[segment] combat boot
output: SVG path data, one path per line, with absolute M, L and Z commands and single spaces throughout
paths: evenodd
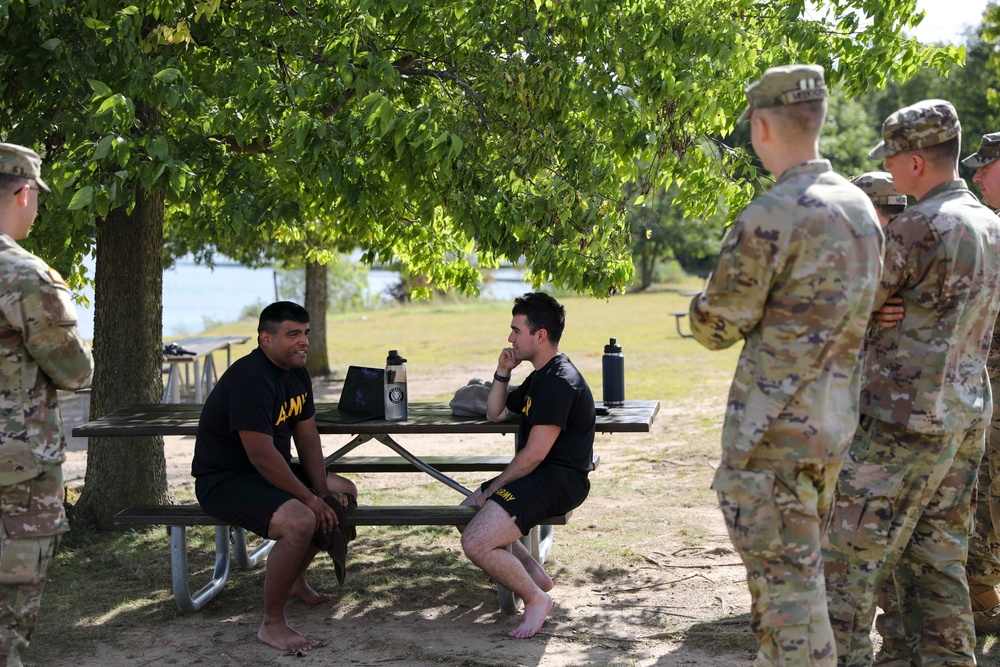
M 873 663 L 873 667 L 910 667 L 911 663 L 908 648 L 904 638 L 887 638 L 883 636 L 883 641 L 882 646 Z
M 976 633 L 989 634 L 1000 633 L 1000 597 L 995 587 L 983 584 L 970 584 L 970 598 Z

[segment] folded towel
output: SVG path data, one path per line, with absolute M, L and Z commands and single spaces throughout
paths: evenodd
M 328 533 L 317 532 L 312 541 L 315 545 L 328 553 L 333 561 L 338 582 L 342 586 L 346 577 L 347 561 L 347 544 L 356 537 L 356 528 L 348 525 L 346 512 L 346 508 L 332 496 L 327 496 L 322 499 L 333 509 L 337 516 L 338 524 Z M 348 494 L 348 506 L 357 506 L 356 499 Z

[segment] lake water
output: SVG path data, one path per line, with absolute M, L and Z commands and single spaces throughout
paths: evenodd
M 163 337 L 200 334 L 211 323 L 237 321 L 245 307 L 276 300 L 275 273 L 271 268 L 254 269 L 232 264 L 217 264 L 214 269 L 188 261 L 180 261 L 163 273 Z M 484 284 L 482 298 L 507 300 L 531 290 L 530 284 L 523 282 L 523 271 L 511 268 L 493 271 L 493 281 Z M 398 272 L 370 269 L 368 275 L 369 294 L 386 296 L 385 289 L 399 281 Z M 77 306 L 80 333 L 87 339 L 93 339 L 93 289 L 89 288 L 83 292 L 90 300 L 90 307 Z M 94 260 L 88 257 L 85 262 L 92 277 L 94 268 Z

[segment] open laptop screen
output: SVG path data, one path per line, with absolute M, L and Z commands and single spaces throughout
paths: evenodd
M 338 407 L 317 412 L 316 416 L 318 420 L 340 423 L 354 423 L 384 416 L 383 369 L 366 367 L 350 366 L 345 379 Z

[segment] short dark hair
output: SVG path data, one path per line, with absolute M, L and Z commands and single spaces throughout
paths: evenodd
M 310 318 L 307 310 L 300 305 L 289 301 L 279 301 L 266 306 L 259 315 L 258 334 L 265 331 L 274 335 L 278 332 L 283 322 L 288 321 L 305 324 L 309 323 Z
M 534 334 L 538 329 L 545 329 L 548 334 L 548 339 L 554 344 L 558 344 L 565 326 L 565 308 L 557 302 L 555 298 L 543 292 L 531 292 L 515 298 L 512 315 L 524 315 L 527 321 L 530 333 Z
M 24 187 L 25 183 L 31 179 L 27 177 L 14 175 L 12 174 L 0 173 L 0 194 L 12 194 L 17 190 Z
M 914 152 L 922 155 L 926 161 L 931 163 L 940 168 L 956 167 L 961 150 L 961 140 L 960 135 L 939 144 L 914 150 Z

